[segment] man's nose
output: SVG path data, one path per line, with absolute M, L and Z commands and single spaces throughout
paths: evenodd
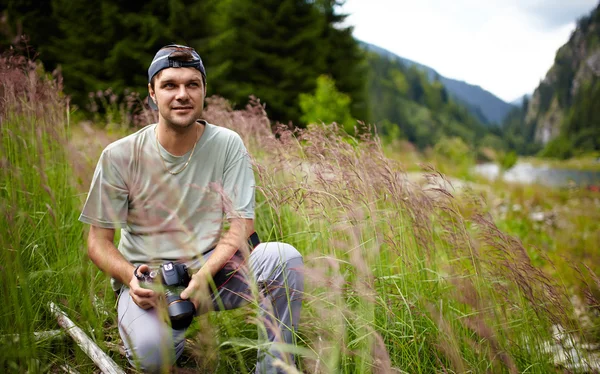
M 184 100 L 188 98 L 188 93 L 186 85 L 180 85 L 177 91 L 176 99 L 179 100 Z

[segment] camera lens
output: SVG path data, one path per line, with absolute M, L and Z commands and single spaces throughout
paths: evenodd
M 171 322 L 172 328 L 178 330 L 186 328 L 190 325 L 193 319 L 195 312 L 195 308 L 192 302 L 188 300 L 181 299 L 179 295 L 170 293 L 166 294 L 166 298 L 168 307 L 168 314 L 170 318 Z
M 189 284 L 190 278 L 185 265 L 171 262 L 167 262 L 162 265 L 160 269 L 162 282 L 165 287 L 165 294 L 168 310 L 168 314 L 170 318 L 172 327 L 177 330 L 187 328 L 191 323 L 195 314 L 195 307 L 191 301 L 181 299 L 180 292 Z

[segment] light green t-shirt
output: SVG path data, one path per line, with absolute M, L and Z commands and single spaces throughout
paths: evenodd
M 157 141 L 155 135 L 156 124 L 149 125 L 137 132 L 108 145 L 101 155 L 95 171 L 89 194 L 80 217 L 80 221 L 103 228 L 121 229 L 121 238 L 118 249 L 130 263 L 152 263 L 168 260 L 185 261 L 198 257 L 214 247 L 219 239 L 223 228 L 224 218 L 254 218 L 255 182 L 249 155 L 239 135 L 231 130 L 200 121 L 205 128 L 186 169 L 177 175 L 173 175 L 166 171 L 165 166 L 173 172 L 179 170 L 189 158 L 191 151 L 179 158 L 167 152 Z

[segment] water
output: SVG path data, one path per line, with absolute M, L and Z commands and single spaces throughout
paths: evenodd
M 503 177 L 503 181 L 527 184 L 539 184 L 551 187 L 566 187 L 574 185 L 583 186 L 600 185 L 600 172 L 569 169 L 559 169 L 546 166 L 535 166 L 531 163 L 519 162 L 512 168 L 504 173 Z M 499 165 L 492 163 L 479 164 L 475 166 L 475 172 L 489 179 L 496 179 L 500 171 Z

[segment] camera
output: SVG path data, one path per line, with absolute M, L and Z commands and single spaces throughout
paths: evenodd
M 188 285 L 191 279 L 186 266 L 183 264 L 171 262 L 166 262 L 159 267 L 158 271 L 153 271 L 142 273 L 140 277 L 136 271 L 136 276 L 144 287 L 143 283 L 155 283 L 158 277 L 163 287 L 167 305 L 168 313 L 171 323 L 172 328 L 178 330 L 186 328 L 191 324 L 196 311 L 193 303 L 189 300 L 185 300 L 181 299 L 180 294 Z

